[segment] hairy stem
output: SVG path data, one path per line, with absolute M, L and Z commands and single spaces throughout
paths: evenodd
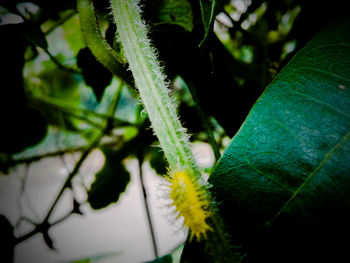
M 197 170 L 190 149 L 188 138 L 177 116 L 175 102 L 169 97 L 169 91 L 165 76 L 163 74 L 154 50 L 151 46 L 147 34 L 147 30 L 145 25 L 140 16 L 140 9 L 136 1 L 119 1 L 113 0 L 111 2 L 114 17 L 116 22 L 120 40 L 121 40 L 125 54 L 132 72 L 143 103 L 151 121 L 153 129 L 160 142 L 162 148 L 168 161 L 170 168 L 175 170 L 188 168 Z
M 206 243 L 216 243 L 209 247 L 214 262 L 228 262 L 216 256 L 224 251 L 226 256 L 233 260 L 229 252 L 231 250 L 222 226 L 215 218 L 220 216 L 215 213 L 214 205 L 209 191 L 207 185 L 202 178 L 201 173 L 194 160 L 190 147 L 190 143 L 188 137 L 177 116 L 175 103 L 169 95 L 169 87 L 160 65 L 157 59 L 155 50 L 153 49 L 147 36 L 147 29 L 141 17 L 141 11 L 138 5 L 139 0 L 111 0 L 112 11 L 117 27 L 119 39 L 121 42 L 138 90 L 142 101 L 148 114 L 153 129 L 158 139 L 166 157 L 170 168 L 173 172 L 173 180 L 178 174 L 178 184 L 173 184 L 174 188 L 178 186 L 172 193 L 173 204 L 177 207 L 179 214 L 185 217 L 189 215 L 195 216 L 187 218 L 188 222 L 195 219 L 196 224 L 187 224 L 199 240 L 201 235 L 206 236 L 206 231 L 213 231 Z M 191 201 L 191 205 L 196 203 L 197 213 L 191 213 L 192 207 L 185 206 Z M 206 223 L 206 216 L 212 216 L 209 221 L 213 223 L 209 228 Z M 206 211 L 200 204 L 205 204 Z M 221 250 L 220 245 L 226 248 Z M 202 201 L 204 198 L 209 202 Z M 189 189 L 184 189 L 187 185 Z

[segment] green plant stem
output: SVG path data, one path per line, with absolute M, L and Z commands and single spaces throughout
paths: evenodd
M 221 156 L 218 144 L 216 142 L 211 128 L 209 122 L 207 115 L 204 112 L 201 106 L 201 104 L 195 88 L 190 82 L 188 86 L 191 94 L 191 95 L 196 107 L 198 114 L 208 138 L 210 144 L 214 153 L 214 155 L 217 162 Z
M 141 99 L 151 121 L 152 127 L 158 139 L 163 150 L 171 170 L 174 171 L 189 170 L 191 175 L 195 178 L 195 182 L 201 185 L 206 197 L 211 201 L 211 195 L 202 178 L 200 170 L 196 165 L 190 147 L 190 143 L 188 137 L 177 116 L 175 102 L 169 97 L 169 88 L 161 69 L 154 50 L 151 46 L 147 34 L 147 30 L 145 25 L 141 18 L 141 11 L 138 5 L 138 1 L 132 0 L 111 0 L 111 4 L 114 18 L 117 25 L 118 35 L 124 49 L 124 52 L 135 80 L 136 86 L 140 93 Z M 224 257 L 234 260 L 231 254 L 228 240 L 224 233 L 223 228 L 214 217 L 220 217 L 216 214 L 211 218 L 212 226 L 216 231 L 211 232 L 208 247 L 211 251 L 214 262 L 228 262 L 223 260 L 216 259 Z M 215 255 L 223 251 L 227 251 L 226 255 Z M 209 210 L 215 212 L 214 207 L 209 207 Z
M 140 96 L 147 112 L 153 128 L 163 150 L 169 165 L 170 170 L 174 171 L 189 170 L 191 176 L 195 177 L 194 182 L 200 184 L 207 198 L 211 201 L 211 195 L 202 177 L 199 169 L 196 165 L 190 147 L 190 143 L 188 137 L 177 116 L 175 102 L 169 97 L 169 88 L 161 69 L 154 50 L 151 46 L 150 42 L 147 36 L 147 28 L 141 18 L 141 11 L 138 5 L 138 1 L 132 0 L 111 0 L 112 11 L 118 30 L 118 35 L 124 49 L 124 52 L 134 77 L 136 86 L 140 93 Z M 216 230 L 210 233 L 211 238 L 207 243 L 213 243 L 215 242 L 223 246 L 225 251 L 230 251 L 229 243 L 224 232 L 222 227 L 214 217 L 215 223 L 211 226 Z M 226 261 L 216 259 L 218 253 L 223 252 L 222 248 L 218 251 L 216 243 L 208 248 L 213 249 L 211 252 L 214 262 L 224 262 Z M 209 210 L 215 212 L 214 207 L 209 207 Z M 213 216 L 220 216 L 216 214 Z
M 147 29 L 140 16 L 140 9 L 135 0 L 122 1 L 112 0 L 111 2 L 114 18 L 117 26 L 119 37 L 124 49 L 125 54 L 132 72 L 143 103 L 151 121 L 153 129 L 158 139 L 168 161 L 170 168 L 174 170 L 185 169 L 183 168 L 193 169 L 196 174 L 200 176 L 195 164 L 190 148 L 188 137 L 177 116 L 176 111 L 176 105 L 169 95 L 168 83 L 166 81 L 159 63 L 147 37 Z
M 145 207 L 147 219 L 151 235 L 152 242 L 153 246 L 154 255 L 157 260 L 158 260 L 159 256 L 156 242 L 155 235 L 152 222 L 150 211 L 148 204 L 147 192 L 146 191 L 144 180 L 144 175 L 142 167 L 143 159 L 142 153 L 138 153 L 138 157 L 139 171 L 139 176 L 143 194 L 143 199 Z

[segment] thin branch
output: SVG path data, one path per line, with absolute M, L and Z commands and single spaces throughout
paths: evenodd
M 83 153 L 76 164 L 74 168 L 69 175 L 56 198 L 48 212 L 44 220 L 44 222 L 48 222 L 49 218 L 51 215 L 58 201 L 66 188 L 70 187 L 71 183 L 71 181 L 73 178 L 78 172 L 82 164 L 91 151 L 96 147 L 97 147 L 100 141 L 104 135 L 104 132 L 99 133 L 90 145 Z M 114 112 L 115 111 L 120 98 L 121 90 L 121 85 L 120 85 L 118 90 L 117 90 L 115 99 L 112 103 L 108 113 Z M 105 129 L 108 128 L 108 121 L 107 122 L 106 120 Z
M 49 224 L 49 219 L 57 204 L 66 188 L 70 187 L 71 185 L 71 181 L 75 175 L 76 175 L 80 168 L 82 164 L 91 151 L 97 146 L 102 137 L 103 132 L 97 136 L 90 145 L 82 154 L 75 166 L 66 179 L 59 192 L 47 213 L 43 221 L 32 231 L 16 239 L 15 244 L 17 244 L 33 236 L 41 231 L 42 227 L 40 226 Z
M 30 232 L 24 235 L 17 238 L 14 243 L 17 244 L 31 237 L 40 232 L 45 231 L 52 226 L 62 221 L 67 218 L 70 214 L 74 212 L 74 210 L 57 221 L 53 223 L 49 223 L 50 216 L 51 216 L 56 206 L 62 195 L 66 189 L 71 187 L 71 182 L 74 177 L 78 172 L 81 166 L 91 151 L 96 147 L 97 147 L 105 133 L 105 131 L 108 131 L 108 122 L 106 119 L 105 126 L 105 130 L 98 132 L 95 138 L 90 144 L 88 148 L 83 152 L 76 164 L 74 168 L 67 177 L 59 192 L 56 197 L 46 215 L 44 219 L 40 224 L 36 225 L 36 228 Z M 120 97 L 122 85 L 124 83 L 120 83 L 119 87 L 117 91 L 114 99 L 110 106 L 109 110 L 108 110 L 107 114 L 110 115 L 116 110 Z
M 69 73 L 81 75 L 82 74 L 81 71 L 68 67 L 64 65 L 59 61 L 46 49 L 44 49 L 44 50 L 50 58 L 56 65 L 56 66 L 62 70 L 69 72 Z
M 82 164 L 85 160 L 91 151 L 97 146 L 103 135 L 104 134 L 99 134 L 85 151 L 84 151 L 73 169 L 66 179 L 66 180 L 57 196 L 50 208 L 44 220 L 42 221 L 47 222 L 48 222 L 49 218 L 51 215 L 57 203 L 61 197 L 65 189 L 71 186 L 71 181 L 75 175 L 76 175 L 80 168 Z
M 65 108 L 59 108 L 59 110 L 69 115 L 74 118 L 81 120 L 95 127 L 96 128 L 100 129 L 104 129 L 104 128 L 101 124 L 87 118 L 83 116 L 81 116 L 70 110 Z
M 140 181 L 142 188 L 143 194 L 143 198 L 146 212 L 148 223 L 151 235 L 154 253 L 156 260 L 158 260 L 159 256 L 156 242 L 155 237 L 154 229 L 153 228 L 151 216 L 149 207 L 148 205 L 147 194 L 144 182 L 144 176 L 142 166 L 143 161 L 143 157 L 141 153 L 138 153 L 138 157 L 139 173 Z
M 40 229 L 36 227 L 35 229 L 28 233 L 15 239 L 14 244 L 15 245 L 16 245 L 24 241 L 25 240 L 26 240 L 40 232 Z
M 75 212 L 73 208 L 72 210 L 65 215 L 58 219 L 54 222 L 50 224 L 51 227 L 60 223 L 66 219 L 73 214 L 75 214 Z
M 66 153 L 73 153 L 77 152 L 84 151 L 90 146 L 87 145 L 83 145 L 85 146 L 80 146 L 72 148 L 59 149 L 59 150 L 47 153 L 40 155 L 32 156 L 27 158 L 15 159 L 11 159 L 7 160 L 5 164 L 9 167 L 24 163 L 29 164 L 33 162 L 38 161 L 41 159 L 50 157 L 54 157 L 62 155 Z M 101 146 L 105 146 L 107 147 L 116 145 L 117 142 L 105 142 L 101 144 L 98 145 Z
M 89 109 L 76 107 L 65 101 L 61 99 L 53 97 L 46 96 L 43 96 L 39 97 L 34 97 L 33 100 L 34 101 L 41 103 L 43 103 L 49 106 L 55 107 L 57 109 L 64 111 L 68 113 L 74 114 L 77 118 L 81 118 L 83 120 L 87 120 L 82 116 L 77 115 L 77 113 L 83 114 L 82 113 L 93 115 L 98 118 L 105 119 L 111 119 L 112 117 L 113 122 L 113 126 L 131 125 L 130 124 L 130 123 L 119 119 L 110 114 L 96 112 Z M 101 127 L 101 125 L 96 123 L 92 125 L 97 125 Z
M 147 218 L 149 229 L 151 233 L 152 242 L 153 246 L 153 250 L 155 258 L 158 260 L 159 255 L 158 253 L 157 244 L 154 232 L 150 210 L 148 204 L 147 198 L 147 194 L 143 177 L 144 176 L 142 167 L 143 159 L 142 155 L 139 153 L 137 157 L 139 166 L 139 173 L 141 185 L 142 186 L 143 200 L 144 201 Z
M 210 144 L 213 150 L 216 161 L 221 157 L 220 151 L 217 142 L 216 142 L 211 128 L 209 122 L 207 115 L 204 112 L 201 106 L 200 100 L 197 94 L 195 87 L 194 87 L 190 82 L 188 86 L 190 92 L 196 108 L 204 129 L 207 135 Z
M 34 225 L 38 224 L 31 219 L 24 216 L 21 216 L 15 225 L 15 228 L 18 228 L 22 222 L 23 221 L 25 221 L 33 225 Z
M 54 31 L 55 29 L 63 24 L 71 18 L 76 14 L 76 11 L 73 11 L 71 12 L 67 15 L 63 17 L 60 21 L 49 28 L 43 33 L 46 35 L 47 35 Z
M 28 172 L 28 165 L 26 164 L 22 167 L 26 170 L 24 171 L 23 171 L 23 176 L 20 176 L 22 173 L 18 173 L 18 171 L 17 171 L 18 177 L 20 181 L 20 193 L 16 200 L 17 205 L 19 213 L 23 215 L 23 205 L 22 201 L 25 200 L 29 209 L 31 210 L 36 218 L 36 221 L 39 218 L 37 213 L 32 204 L 30 200 L 30 197 L 27 195 L 25 190 L 29 173 Z M 18 221 L 16 224 L 16 227 L 19 226 L 22 221 L 26 221 L 35 225 L 34 220 L 32 220 L 26 217 L 22 216 Z M 19 166 L 18 169 L 20 168 Z

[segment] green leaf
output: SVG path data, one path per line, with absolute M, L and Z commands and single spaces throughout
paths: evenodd
M 58 39 L 60 34 L 61 35 L 60 39 L 64 38 L 66 40 L 67 48 L 64 49 L 70 52 L 75 55 L 78 54 L 79 50 L 85 47 L 85 43 L 84 42 L 83 37 L 80 26 L 80 22 L 78 14 L 76 14 L 63 24 L 54 31 L 58 31 L 52 33 L 53 37 L 50 37 L 51 43 L 50 41 L 50 46 L 55 44 L 51 42 L 55 42 L 57 43 L 57 37 Z M 63 44 L 62 42 L 59 46 L 56 44 L 57 48 L 58 47 L 63 49 Z M 71 12 L 73 10 L 71 10 L 67 12 Z
M 79 89 L 78 83 L 72 74 L 56 67 L 52 61 L 45 61 L 43 64 L 44 70 L 39 73 L 37 78 L 32 78 L 38 81 L 32 82 L 30 77 L 26 79 L 26 90 L 30 91 L 30 97 L 29 97 L 31 105 L 40 112 L 43 117 L 52 125 L 56 125 L 64 129 L 74 131 L 80 130 L 79 125 L 78 118 L 74 118 L 74 116 L 80 116 L 78 112 L 55 105 L 52 101 L 56 102 L 57 105 L 61 100 L 72 106 L 79 107 L 83 99 L 82 97 L 82 93 Z
M 84 257 L 79 258 L 67 261 L 65 262 L 68 263 L 82 263 L 101 262 L 105 262 L 107 261 L 112 262 L 116 260 L 120 254 L 120 252 L 113 252 L 109 253 L 104 253 L 90 256 Z
M 80 134 L 62 129 L 58 130 L 56 127 L 48 126 L 48 130 L 46 135 L 41 142 L 34 146 L 30 147 L 19 153 L 11 156 L 10 162 L 13 161 L 15 165 L 17 161 L 18 162 L 22 162 L 27 158 L 29 163 L 30 160 L 37 160 L 41 159 L 44 155 L 54 155 L 58 152 L 70 152 L 76 149 L 80 150 L 88 147 L 89 141 L 80 135 Z
M 130 180 L 130 175 L 122 163 L 122 156 L 124 155 L 117 151 L 107 150 L 103 150 L 106 159 L 105 164 L 102 170 L 95 175 L 95 180 L 92 184 L 90 189 L 88 193 L 88 201 L 93 209 L 100 209 L 105 207 L 114 202 L 118 201 L 120 196 L 125 190 Z
M 182 244 L 178 246 L 168 254 L 154 260 L 145 262 L 146 263 L 171 263 L 180 262 L 180 258 L 184 247 L 184 245 Z
M 215 18 L 219 9 L 219 7 L 221 7 L 223 1 L 221 0 L 200 0 L 200 5 L 202 17 L 202 20 L 204 27 L 205 34 L 199 46 L 202 46 L 207 39 L 209 35 L 213 32 L 213 29 Z
M 160 258 L 158 258 L 154 260 L 145 262 L 146 263 L 172 263 L 173 261 L 172 256 L 173 255 L 169 254 L 167 255 L 166 255 Z
M 234 240 L 244 245 L 247 251 L 247 262 L 265 261 L 274 262 L 300 262 L 299 258 L 308 259 L 312 262 L 327 259 L 334 262 L 343 256 L 349 260 L 344 241 L 350 234 L 350 120 L 350 21 L 348 17 L 330 25 L 313 38 L 311 42 L 294 57 L 267 88 L 261 98 L 257 101 L 246 120 L 217 164 L 210 178 L 210 182 L 219 202 L 223 201 L 221 208 Z
M 171 24 L 178 25 L 182 27 L 186 30 L 191 32 L 193 28 L 193 17 L 192 8 L 190 4 L 187 0 L 167 0 L 165 1 L 160 1 L 157 7 L 156 18 L 155 24 Z

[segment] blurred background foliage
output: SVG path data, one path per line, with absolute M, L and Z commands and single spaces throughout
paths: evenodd
M 75 0 L 0 0 L 1 70 L 0 108 L 1 116 L 0 157 L 0 170 L 3 175 L 8 175 L 16 165 L 28 164 L 49 156 L 58 156 L 70 152 L 81 152 L 81 157 L 61 190 L 71 188 L 70 181 L 92 148 L 100 148 L 107 160 L 87 191 L 87 201 L 93 209 L 101 209 L 118 200 L 127 187 L 130 177 L 122 162 L 126 157 L 135 156 L 141 160 L 149 161 L 158 174 L 166 174 L 166 164 L 160 151 L 155 147 L 157 140 L 150 130 L 147 115 L 143 110 L 127 67 L 121 67 L 118 75 L 113 75 L 96 60 L 83 41 Z M 294 54 L 308 42 L 312 36 L 331 20 L 347 10 L 342 0 L 326 4 L 318 1 L 285 0 L 277 1 L 247 0 L 142 0 L 143 15 L 150 29 L 150 38 L 157 49 L 165 71 L 174 88 L 173 94 L 179 104 L 179 116 L 192 135 L 191 141 L 209 142 L 207 127 L 212 130 L 217 144 L 222 151 L 243 122 L 253 104 L 262 93 L 265 87 Z M 94 4 L 99 28 L 110 45 L 122 55 L 122 50 L 115 36 L 116 28 L 110 15 L 109 0 L 95 0 Z M 1 238 L 7 240 L 9 249 L 22 241 L 24 237 L 13 237 L 12 226 L 5 217 L 1 217 Z M 35 226 L 35 233 L 43 233 L 49 246 L 48 225 L 49 211 L 46 218 Z M 79 203 L 73 199 L 75 206 L 72 212 L 79 213 Z M 13 255 L 9 253 L 9 262 Z

